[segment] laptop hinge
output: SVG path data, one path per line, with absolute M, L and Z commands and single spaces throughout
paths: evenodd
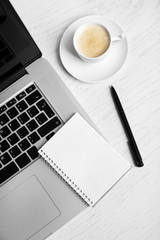
M 19 63 L 16 65 L 6 73 L 1 76 L 0 77 L 0 92 L 2 91 L 16 81 L 25 75 L 28 74 L 28 73 L 21 63 Z

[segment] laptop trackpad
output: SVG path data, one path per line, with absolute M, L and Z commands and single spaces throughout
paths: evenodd
M 18 239 L 25 240 L 32 236 L 60 215 L 60 212 L 41 184 L 38 179 L 34 176 L 33 176 L 27 180 L 11 192 L 4 197 L 4 198 L 0 200 L 0 239 L 9 239 L 16 240 Z

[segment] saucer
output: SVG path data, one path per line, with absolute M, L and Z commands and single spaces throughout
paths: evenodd
M 122 40 L 117 42 L 113 42 L 111 46 L 110 50 L 107 55 L 102 61 L 94 63 L 90 63 L 86 62 L 79 58 L 73 46 L 73 37 L 74 33 L 78 27 L 85 23 L 90 23 L 97 22 L 104 25 L 109 31 L 112 36 L 116 36 L 123 32 L 118 24 L 102 16 L 94 15 L 83 17 L 73 22 L 65 31 L 61 39 L 59 51 L 60 51 L 60 56 L 62 63 L 65 68 L 71 75 L 79 80 L 86 82 L 94 83 L 95 82 L 99 82 L 108 78 L 115 74 L 122 66 L 126 58 L 128 50 L 127 40 L 126 37 Z

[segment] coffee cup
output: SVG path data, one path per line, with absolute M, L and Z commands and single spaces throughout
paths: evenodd
M 115 36 L 111 36 L 110 32 L 109 31 L 104 25 L 97 23 L 88 23 L 81 25 L 75 32 L 73 38 L 73 44 L 76 51 L 78 55 L 82 60 L 93 63 L 98 62 L 104 59 L 107 55 L 111 48 L 112 42 L 121 40 L 125 37 L 123 33 L 119 35 Z

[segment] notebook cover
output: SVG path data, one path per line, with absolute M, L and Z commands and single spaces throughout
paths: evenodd
M 98 134 L 96 130 L 91 127 L 77 112 L 39 151 L 41 155 L 68 184 L 78 193 L 80 197 L 84 199 L 89 205 L 93 206 L 131 167 L 129 163 L 108 144 L 102 136 Z

